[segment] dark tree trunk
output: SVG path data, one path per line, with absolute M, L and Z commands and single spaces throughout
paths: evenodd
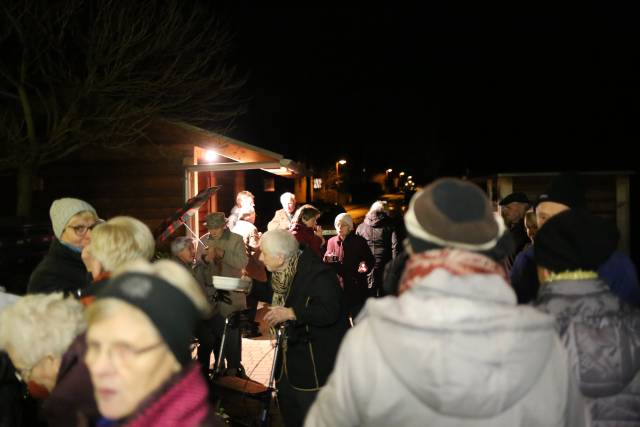
M 21 165 L 18 170 L 17 175 L 17 196 L 16 215 L 20 217 L 27 217 L 31 215 L 32 211 L 33 190 L 34 174 L 34 168 L 30 165 Z

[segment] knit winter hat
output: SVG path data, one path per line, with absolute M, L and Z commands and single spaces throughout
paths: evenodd
M 537 198 L 536 206 L 543 202 L 556 202 L 567 206 L 572 209 L 582 208 L 586 208 L 586 190 L 583 182 L 580 176 L 575 173 L 564 173 L 555 177 L 545 192 Z
M 88 203 L 82 200 L 74 198 L 62 198 L 60 199 L 54 200 L 50 208 L 50 216 L 53 229 L 55 235 L 59 240 L 70 219 L 75 215 L 82 212 L 92 212 L 97 218 L 97 214 L 94 208 Z
M 472 183 L 454 178 L 443 178 L 435 181 L 424 189 L 416 193 L 411 200 L 404 221 L 412 245 L 415 249 L 421 242 L 442 247 L 450 247 L 479 252 L 490 251 L 497 245 L 505 230 L 504 223 L 496 220 L 492 208 L 491 202 L 479 187 Z
M 349 214 L 345 213 L 341 213 L 336 216 L 334 223 L 336 230 L 341 222 L 349 226 L 350 230 L 354 228 L 353 223 L 353 219 Z
M 618 232 L 614 225 L 601 218 L 582 210 L 571 209 L 552 216 L 539 230 L 535 237 L 534 244 L 535 259 L 537 264 L 553 272 L 559 273 L 566 271 L 584 270 L 591 271 L 598 269 L 616 249 L 618 237 Z

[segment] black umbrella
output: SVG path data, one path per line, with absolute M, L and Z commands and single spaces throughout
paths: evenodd
M 183 225 L 193 234 L 195 238 L 199 240 L 198 236 L 188 227 L 187 222 L 200 208 L 212 196 L 216 193 L 220 186 L 213 186 L 201 191 L 195 196 L 187 201 L 183 207 L 164 220 L 156 229 L 154 233 L 156 237 L 156 242 L 158 246 L 162 243 L 169 239 L 172 234 Z

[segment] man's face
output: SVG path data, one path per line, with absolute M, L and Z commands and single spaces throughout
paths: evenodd
M 546 201 L 538 204 L 536 208 L 536 216 L 538 228 L 541 228 L 547 220 L 561 212 L 568 210 L 569 208 L 568 206 L 557 202 Z
M 283 206 L 284 209 L 291 214 L 292 213 L 295 211 L 296 201 L 295 197 L 293 197 L 286 201 L 286 202 Z
M 208 228 L 210 238 L 217 240 L 221 238 L 224 232 L 225 228 L 224 225 L 223 227 L 215 228 Z
M 187 244 L 183 250 L 178 253 L 178 258 L 180 258 L 183 262 L 187 263 L 191 263 L 195 257 L 196 251 L 195 253 L 195 249 L 193 245 L 189 243 L 190 244 Z
M 507 205 L 501 207 L 501 214 L 504 220 L 506 225 L 509 226 L 518 222 L 523 218 L 526 210 L 526 204 L 517 202 L 514 202 Z

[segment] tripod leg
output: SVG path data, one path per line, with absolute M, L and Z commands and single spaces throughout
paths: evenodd
M 225 343 L 228 331 L 229 325 L 229 317 L 225 318 L 225 323 L 221 340 L 220 348 L 218 358 L 216 361 L 216 369 L 215 373 L 217 377 L 221 373 L 225 355 L 224 354 Z

